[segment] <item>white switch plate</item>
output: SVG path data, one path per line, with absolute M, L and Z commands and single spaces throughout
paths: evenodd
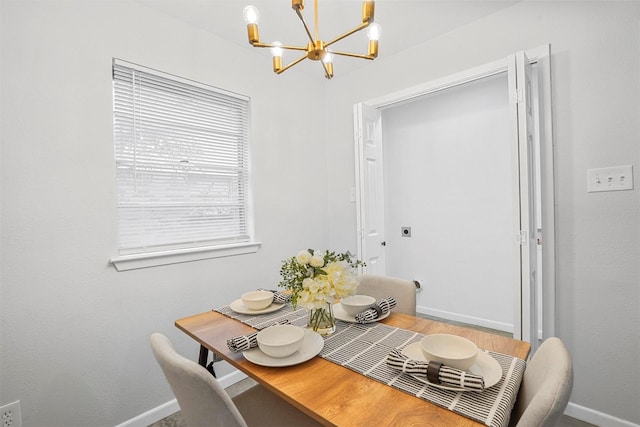
M 588 169 L 587 171 L 588 187 L 587 185 L 588 192 L 616 191 L 625 190 L 633 190 L 633 165 L 626 165 L 624 166 L 620 166 L 604 168 Z

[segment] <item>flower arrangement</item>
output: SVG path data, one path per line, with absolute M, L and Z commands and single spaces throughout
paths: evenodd
M 280 273 L 283 279 L 278 285 L 291 291 L 292 295 L 291 299 L 294 307 L 298 304 L 308 309 L 321 308 L 327 303 L 333 303 L 336 298 L 342 298 L 354 294 L 358 285 L 357 274 L 357 266 L 366 266 L 361 260 L 354 260 L 354 256 L 350 252 L 338 253 L 327 251 L 323 252 L 311 249 L 301 251 L 295 256 L 283 261 Z

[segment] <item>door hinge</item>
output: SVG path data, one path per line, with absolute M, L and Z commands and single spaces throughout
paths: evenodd
M 521 245 L 524 245 L 528 243 L 528 234 L 527 230 L 520 230 L 519 234 L 518 235 L 518 240 Z
M 517 103 L 521 103 L 523 100 L 523 92 L 522 88 L 518 88 L 514 90 L 513 95 L 513 100 L 517 105 Z

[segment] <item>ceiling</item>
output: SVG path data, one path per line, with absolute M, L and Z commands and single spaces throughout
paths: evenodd
M 269 43 L 278 40 L 284 44 L 305 46 L 308 41 L 307 35 L 292 9 L 290 0 L 139 0 L 139 2 L 238 45 L 265 57 L 265 66 L 270 70 L 272 66 L 268 49 L 253 48 L 248 42 L 246 27 L 242 15 L 243 8 L 249 4 L 255 5 L 260 11 L 259 29 L 261 42 Z M 390 56 L 400 51 L 422 43 L 515 4 L 520 0 L 376 0 L 375 21 L 383 27 L 379 45 L 379 58 Z M 319 0 L 319 38 L 328 41 L 356 27 L 361 21 L 362 2 L 358 0 Z M 366 30 L 350 36 L 333 45 L 336 50 L 367 54 Z M 349 57 L 335 57 L 334 62 L 335 74 L 346 73 L 367 65 L 370 61 Z M 311 71 L 319 76 L 323 76 L 322 66 L 306 59 L 285 73 Z M 313 35 L 314 9 L 312 0 L 305 1 L 304 17 Z M 284 51 L 283 66 L 302 56 L 302 52 Z

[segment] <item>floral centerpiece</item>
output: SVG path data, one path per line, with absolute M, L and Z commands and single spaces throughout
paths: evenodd
M 295 256 L 283 261 L 280 273 L 283 280 L 277 285 L 291 291 L 291 301 L 295 308 L 298 304 L 309 311 L 309 317 L 308 326 L 315 331 L 326 334 L 332 333 L 335 329 L 335 321 L 332 310 L 332 305 L 336 299 L 342 298 L 354 294 L 358 286 L 357 267 L 366 265 L 361 261 L 356 259 L 350 252 L 338 253 L 327 251 L 323 252 L 311 249 L 301 251 Z

